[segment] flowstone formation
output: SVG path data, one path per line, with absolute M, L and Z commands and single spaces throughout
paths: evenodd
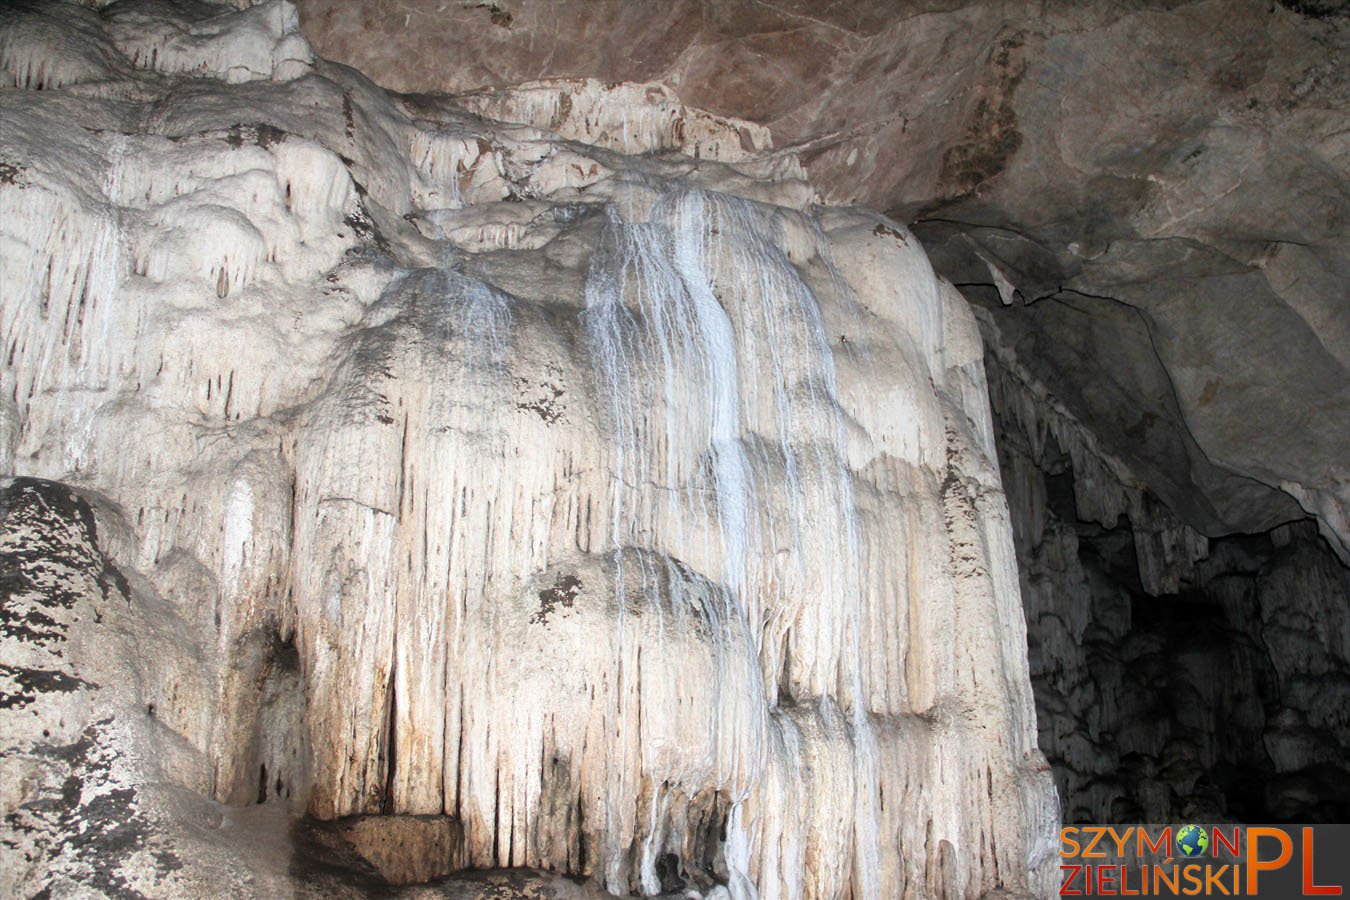
M 288 2 L 231 8 L 127 1 L 96 9 L 72 4 L 10 5 L 0 15 L 0 61 L 9 80 L 0 125 L 3 381 L 0 410 L 4 532 L 4 892 L 16 894 L 411 896 L 950 897 L 1049 892 L 1058 806 L 1037 738 L 1012 540 L 995 454 L 979 334 L 969 309 L 901 226 L 861 209 L 821 207 L 795 156 L 773 151 L 765 129 L 687 108 L 665 87 L 572 81 L 461 96 L 395 95 L 309 53 Z
M 1126 460 L 1182 522 L 1204 535 L 1261 532 L 1296 518 L 1312 517 L 1343 563 L 1350 565 L 1350 476 L 1343 449 L 1350 444 L 1350 331 L 1344 301 L 1350 269 L 1350 166 L 1344 124 L 1349 103 L 1350 4 L 1343 0 L 1194 0 L 1046 3 L 1035 0 L 838 0 L 669 0 L 656 10 L 621 0 L 446 2 L 442 0 L 299 0 L 305 33 L 324 56 L 359 67 L 379 83 L 404 91 L 463 90 L 558 76 L 670 84 L 691 104 L 770 127 L 779 145 L 794 147 L 827 202 L 867 204 L 913 226 L 937 269 L 972 297 L 986 291 L 1005 303 L 985 341 L 1024 352 L 1024 363 L 1114 456 Z
M 1250 821 L 1345 819 L 1350 752 L 1350 604 L 1350 316 L 1346 316 L 1350 262 L 1350 158 L 1345 121 L 1350 102 L 1348 0 L 1177 0 L 1145 2 L 690 0 L 638 5 L 624 0 L 366 0 L 298 0 L 304 32 L 319 51 L 397 90 L 462 92 L 531 123 L 574 101 L 598 111 L 605 92 L 530 88 L 501 101 L 492 90 L 548 78 L 653 84 L 654 100 L 671 87 L 685 103 L 755 123 L 739 130 L 743 150 L 762 154 L 761 128 L 772 132 L 777 153 L 794 152 L 825 203 L 869 205 L 911 225 L 934 265 L 978 309 L 1026 607 L 1040 732 L 1071 820 L 1242 817 Z

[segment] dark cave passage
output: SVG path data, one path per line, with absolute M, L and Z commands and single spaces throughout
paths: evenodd
M 1082 516 L 1084 490 L 1098 490 L 1075 473 L 1073 456 L 1049 434 L 1035 453 L 1018 417 L 999 407 L 1000 391 L 993 392 L 1000 461 L 1014 525 L 1041 746 L 1053 768 L 1066 824 L 1188 821 L 1335 822 L 1350 816 L 1350 773 L 1344 749 L 1350 741 L 1350 625 L 1345 614 L 1350 575 L 1310 519 L 1298 520 L 1259 534 L 1237 534 L 1208 540 L 1198 559 L 1172 555 L 1169 589 L 1150 591 L 1143 580 L 1139 549 L 1161 540 L 1175 549 L 1175 523 L 1144 522 L 1142 529 L 1122 514 L 1110 528 Z M 1143 506 L 1168 519 L 1159 500 L 1145 493 Z

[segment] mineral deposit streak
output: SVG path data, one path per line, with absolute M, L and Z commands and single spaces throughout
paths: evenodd
M 663 598 L 663 585 L 677 585 L 683 560 L 717 560 L 714 606 L 692 610 L 711 624 L 719 697 L 754 697 L 754 707 L 770 711 L 737 722 L 738 706 L 727 703 L 713 713 L 715 784 L 731 805 L 726 852 L 733 898 L 757 897 L 750 868 L 753 796 L 766 764 L 789 772 L 805 766 L 796 724 L 775 710 L 779 696 L 839 702 L 848 712 L 837 720 L 853 746 L 856 789 L 854 870 L 859 897 L 877 897 L 876 742 L 862 701 L 858 525 L 835 388 L 834 365 L 816 299 L 775 240 L 772 222 L 748 200 L 694 190 L 672 190 L 656 201 L 648 222 L 629 224 L 612 214 L 603 251 L 594 256 L 588 284 L 587 328 L 600 381 L 609 388 L 613 486 L 610 516 L 618 607 L 616 645 L 625 645 L 624 557 L 630 548 L 666 556 L 666 579 L 643 573 L 641 605 L 658 617 L 681 599 L 676 591 Z M 783 666 L 789 640 L 776 615 L 788 597 L 799 598 L 813 641 L 798 639 L 792 663 L 809 673 L 799 678 Z M 655 797 L 638 877 L 644 893 L 659 893 L 653 841 L 661 831 Z M 723 645 L 728 637 L 756 650 L 760 666 L 747 672 L 730 665 Z M 609 890 L 622 891 L 618 856 L 605 867 Z M 763 497 L 786 498 L 788 514 L 775 517 Z M 620 706 L 617 731 L 621 736 L 636 727 Z M 619 660 L 614 675 L 621 692 L 629 688 Z

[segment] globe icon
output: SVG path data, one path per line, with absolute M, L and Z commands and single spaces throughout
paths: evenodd
M 1202 827 L 1193 824 L 1182 827 L 1178 832 L 1175 841 L 1177 847 L 1184 856 L 1189 857 L 1199 856 L 1206 850 L 1209 844 L 1209 836 Z

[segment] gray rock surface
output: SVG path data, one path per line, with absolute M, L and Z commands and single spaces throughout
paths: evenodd
M 6 896 L 279 896 L 290 890 L 285 850 L 287 815 L 276 807 L 241 810 L 217 804 L 181 781 L 183 757 L 201 757 L 161 715 L 160 691 L 173 690 L 179 703 L 210 708 L 210 697 L 195 695 L 192 681 L 175 682 L 173 668 L 206 649 L 186 631 L 173 610 L 141 585 L 137 590 L 104 550 L 120 539 L 99 535 L 126 529 L 113 513 L 97 517 L 88 500 L 65 485 L 40 479 L 6 478 L 0 481 L 0 605 L 0 805 L 4 838 L 0 891 Z
M 1046 407 L 1042 387 L 1017 370 L 1008 371 L 992 352 L 989 361 L 1000 459 L 1014 524 L 1042 748 L 1054 769 L 1068 823 L 1213 821 L 1340 822 L 1350 810 L 1350 715 L 1350 630 L 1345 613 L 1350 573 L 1309 520 L 1278 527 L 1267 533 L 1205 540 L 1177 521 L 1146 489 L 1120 484 L 1116 461 L 1104 457 L 1076 419 Z

